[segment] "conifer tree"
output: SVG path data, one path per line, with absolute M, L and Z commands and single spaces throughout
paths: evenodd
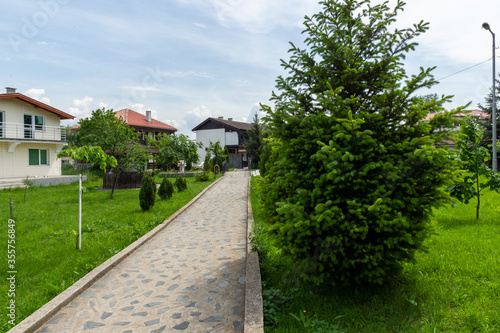
M 451 199 L 444 189 L 451 177 L 452 169 L 448 151 L 434 147 L 433 143 L 448 133 L 437 129 L 453 124 L 452 112 L 445 112 L 443 105 L 451 96 L 425 101 L 417 95 L 420 88 L 430 87 L 437 83 L 431 74 L 433 68 L 421 69 L 417 74 L 408 76 L 403 66 L 405 55 L 417 46 L 411 40 L 428 30 L 428 23 L 420 22 L 408 29 L 397 29 L 392 24 L 405 4 L 401 0 L 391 9 L 387 3 L 373 5 L 367 0 L 323 0 L 323 11 L 305 19 L 305 47 L 291 45 L 289 62 L 282 60 L 282 66 L 290 76 L 277 78 L 277 93 L 273 93 L 274 107 L 264 106 L 267 116 L 265 120 L 271 131 L 271 151 L 262 188 L 263 204 L 273 226 L 275 237 L 283 252 L 303 268 L 303 277 L 315 283 L 343 284 L 380 283 L 396 272 L 402 263 L 412 259 L 428 235 L 431 209 Z M 431 112 L 442 112 L 441 116 L 430 122 L 423 122 L 424 117 Z

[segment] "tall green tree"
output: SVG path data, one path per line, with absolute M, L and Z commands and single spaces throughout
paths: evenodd
M 250 168 L 252 169 L 259 168 L 260 157 L 266 143 L 264 139 L 266 136 L 257 114 L 255 113 L 251 128 L 248 132 L 248 138 L 245 144 L 245 148 L 247 152 L 248 157 L 251 163 Z
M 197 151 L 200 144 L 183 134 L 177 135 L 160 134 L 156 139 L 149 139 L 147 144 L 158 150 L 159 154 L 156 158 L 156 162 L 159 167 L 166 170 L 169 170 L 173 164 L 178 163 L 182 160 L 186 162 L 187 169 L 191 169 L 193 165 L 198 163 L 200 159 Z
M 449 187 L 450 194 L 462 202 L 468 204 L 472 198 L 477 198 L 476 213 L 476 219 L 479 219 L 480 203 L 481 192 L 487 188 L 494 190 L 498 193 L 500 188 L 500 179 L 496 173 L 485 164 L 491 157 L 487 149 L 481 146 L 483 139 L 483 128 L 473 116 L 467 116 L 464 120 L 463 124 L 461 128 L 462 137 L 458 139 L 456 145 L 459 152 L 460 165 L 463 172 L 461 180 L 455 184 Z
M 493 95 L 491 87 L 487 96 L 486 96 L 483 104 L 478 104 L 478 108 L 490 116 L 485 119 L 480 119 L 479 121 L 480 125 L 484 128 L 483 139 L 481 142 L 481 145 L 489 150 L 491 155 L 492 147 L 492 119 L 493 99 Z M 500 137 L 500 80 L 496 78 L 496 90 L 495 95 L 497 120 L 496 118 L 497 130 L 497 141 Z M 500 72 L 498 75 L 500 76 Z
M 116 183 L 120 173 L 128 169 L 143 170 L 148 161 L 151 156 L 148 154 L 147 150 L 137 144 L 138 140 L 137 133 L 120 118 L 115 117 L 113 110 L 98 109 L 93 111 L 91 117 L 85 118 L 79 121 L 80 127 L 78 133 L 75 138 L 75 146 L 79 147 L 88 146 L 99 146 L 107 154 L 115 158 L 117 163 L 113 170 L 115 175 L 111 193 L 113 199 Z
M 405 4 L 399 0 L 392 9 L 387 3 L 373 5 L 367 0 L 324 0 L 319 3 L 324 7 L 321 12 L 305 19 L 305 48 L 291 44 L 290 61 L 281 60 L 288 77 L 278 76 L 276 87 L 279 92 L 272 95 L 275 107 L 263 106 L 268 115 L 265 120 L 271 131 L 270 145 L 272 149 L 262 187 L 264 207 L 273 225 L 274 235 L 284 254 L 303 266 L 303 277 L 319 284 L 382 283 L 389 276 L 396 273 L 403 263 L 412 259 L 428 235 L 431 209 L 451 200 L 444 188 L 450 181 L 453 171 L 448 151 L 434 147 L 433 143 L 448 133 L 437 129 L 453 124 L 452 112 L 445 112 L 443 104 L 452 97 L 448 96 L 426 102 L 415 93 L 437 83 L 431 74 L 432 68 L 422 69 L 416 74 L 408 76 L 402 63 L 406 55 L 418 45 L 411 40 L 428 30 L 428 23 L 420 22 L 410 28 L 396 29 L 393 23 Z M 430 112 L 444 112 L 436 121 L 424 122 L 423 118 Z

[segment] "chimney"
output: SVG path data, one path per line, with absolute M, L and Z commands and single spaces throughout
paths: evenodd
M 228 118 L 229 121 L 232 121 L 234 119 L 232 118 Z
M 221 120 L 225 118 L 223 116 L 219 116 L 218 119 Z
M 16 88 L 9 87 L 5 87 L 6 91 L 6 93 L 16 93 Z
M 146 111 L 146 121 L 149 123 L 153 122 L 151 120 L 151 111 Z

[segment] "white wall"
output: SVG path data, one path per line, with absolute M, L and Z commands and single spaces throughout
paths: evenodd
M 200 141 L 203 145 L 203 147 L 198 149 L 198 153 L 200 157 L 200 163 L 203 164 L 206 154 L 206 150 L 204 150 L 210 146 L 210 142 L 215 142 L 220 141 L 221 146 L 225 148 L 226 140 L 225 129 L 214 129 L 210 130 L 202 130 L 196 131 L 196 140 L 199 144 Z
M 58 140 L 60 138 L 50 132 L 55 130 L 52 127 L 60 127 L 60 120 L 58 116 L 54 114 L 39 108 L 36 108 L 32 105 L 16 99 L 0 99 L 0 111 L 4 111 L 4 122 L 9 123 L 6 128 L 7 133 L 6 137 L 11 137 L 24 138 L 24 133 L 23 129 L 24 123 L 24 114 L 35 115 L 40 115 L 44 117 L 45 124 L 48 128 L 46 130 L 48 135 L 46 139 Z M 35 138 L 41 137 L 43 131 L 35 131 Z M 20 124 L 17 133 L 13 130 L 17 129 L 12 124 Z
M 239 143 L 238 132 L 226 132 L 225 134 L 225 138 L 226 144 L 227 146 L 236 145 L 236 146 L 240 144 Z

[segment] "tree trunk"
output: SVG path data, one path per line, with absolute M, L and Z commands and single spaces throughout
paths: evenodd
M 115 172 L 115 176 L 112 187 L 111 192 L 111 199 L 113 199 L 114 192 L 118 177 L 119 177 L 119 172 Z
M 479 175 L 477 175 L 476 180 L 477 199 L 476 216 L 477 221 L 479 218 L 480 200 L 480 194 L 479 179 Z

